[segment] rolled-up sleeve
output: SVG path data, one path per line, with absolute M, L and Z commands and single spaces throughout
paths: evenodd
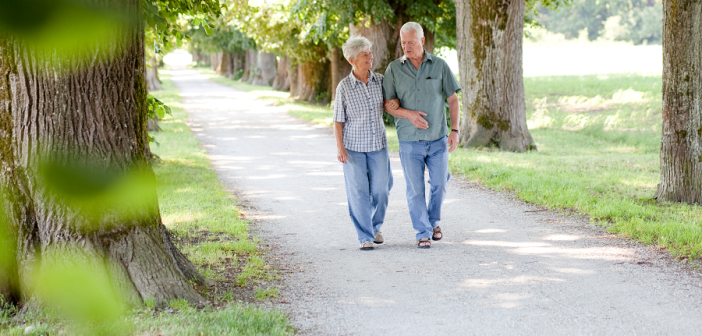
M 383 90 L 383 95 L 384 99 L 389 100 L 396 99 L 397 97 L 395 86 L 395 80 L 394 76 L 392 72 L 392 66 L 388 66 L 385 73 L 382 86 Z
M 343 87 L 342 85 L 338 85 L 334 103 L 334 111 L 333 122 L 339 122 L 343 123 L 346 122 L 346 104 Z
M 455 93 L 461 92 L 461 88 L 455 76 L 447 64 L 444 61 L 443 66 L 443 75 L 442 73 L 443 81 L 443 91 L 447 98 L 451 96 Z

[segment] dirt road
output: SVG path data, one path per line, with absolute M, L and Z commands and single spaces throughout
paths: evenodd
M 303 122 L 272 106 L 235 89 L 211 82 L 194 70 L 172 70 L 172 79 L 181 92 L 190 125 L 224 183 L 232 187 L 243 201 L 257 210 L 251 216 L 257 219 L 260 234 L 285 273 L 280 306 L 290 312 L 293 322 L 303 334 L 346 335 L 438 335 L 461 334 L 492 335 L 647 335 L 651 334 L 694 335 L 702 331 L 702 283 L 700 275 L 671 260 L 664 251 L 631 243 L 590 227 L 587 220 L 555 214 L 456 178 L 451 179 L 441 225 L 446 237 L 428 250 L 417 250 L 405 200 L 405 184 L 397 153 L 391 155 L 395 182 L 383 231 L 387 242 L 372 251 L 359 251 L 355 232 L 348 216 L 341 164 L 336 161 L 334 140 L 330 129 Z

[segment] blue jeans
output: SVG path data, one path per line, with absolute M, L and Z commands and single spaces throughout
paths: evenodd
M 448 169 L 448 156 L 447 137 L 445 136 L 437 140 L 431 141 L 400 141 L 400 156 L 407 187 L 406 195 L 412 223 L 414 228 L 417 232 L 416 239 L 429 238 L 434 234 L 432 229 L 438 226 L 441 218 L 441 209 L 447 190 L 446 186 L 450 176 Z M 430 197 L 428 207 L 425 198 L 425 182 L 424 177 L 425 165 L 428 169 L 429 173 Z
M 378 151 L 370 152 L 357 152 L 348 150 L 348 161 L 343 166 L 350 217 L 357 232 L 359 243 L 374 241 L 374 233 L 379 231 L 384 221 L 390 190 L 393 184 L 393 180 L 387 147 Z

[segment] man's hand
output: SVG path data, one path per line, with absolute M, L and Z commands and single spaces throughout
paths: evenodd
M 458 133 L 451 131 L 448 137 L 447 144 L 447 145 L 449 148 L 449 152 L 453 152 L 457 147 L 459 143 Z
M 412 123 L 417 129 L 425 129 L 429 128 L 428 122 L 423 118 L 421 117 L 423 116 L 427 116 L 427 114 L 423 112 L 419 111 L 411 111 L 411 114 L 409 119 Z
M 348 154 L 345 148 L 344 147 L 340 147 L 339 149 L 338 147 L 338 153 L 337 155 L 338 161 L 343 163 L 346 164 L 348 160 Z

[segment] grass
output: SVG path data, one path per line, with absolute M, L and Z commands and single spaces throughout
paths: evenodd
M 495 189 L 511 191 L 524 201 L 554 209 L 574 211 L 589 216 L 594 223 L 604 226 L 611 232 L 646 243 L 667 248 L 678 258 L 692 260 L 702 255 L 702 210 L 700 206 L 656 201 L 653 197 L 660 179 L 659 150 L 661 135 L 662 86 L 661 77 L 631 74 L 525 77 L 525 83 L 528 125 L 539 151 L 519 154 L 496 151 L 490 148 L 472 149 L 460 148 L 450 156 L 451 172 Z M 330 125 L 332 114 L 331 108 L 292 101 L 285 92 L 278 92 L 274 103 L 287 110 L 290 114 L 312 122 Z M 201 70 L 216 81 L 249 92 L 263 92 L 261 87 L 232 81 L 216 76 L 210 70 Z M 396 131 L 388 126 L 387 131 L 391 150 L 397 150 Z
M 268 310 L 243 301 L 267 300 L 277 297 L 278 289 L 272 286 L 273 280 L 277 279 L 277 272 L 265 261 L 263 252 L 258 246 L 258 239 L 250 237 L 248 222 L 242 218 L 236 200 L 223 188 L 212 170 L 205 154 L 184 121 L 186 114 L 182 109 L 178 92 L 173 85 L 168 71 L 161 71 L 164 90 L 152 93 L 172 108 L 174 114 L 159 122 L 163 131 L 152 134 L 160 145 L 152 144 L 152 151 L 160 157 L 160 162 L 153 167 L 159 182 L 158 193 L 162 219 L 174 236 L 174 242 L 206 276 L 218 282 L 214 289 L 203 293 L 212 304 L 199 309 L 182 300 L 172 300 L 165 309 L 156 307 L 152 300 L 148 300 L 143 307 L 130 311 L 117 326 L 92 325 L 85 329 L 76 329 L 78 325 L 47 310 L 33 311 L 14 321 L 11 306 L 0 310 L 0 334 L 9 335 L 85 334 L 144 335 L 287 335 L 295 333 L 284 314 L 277 310 Z M 27 326 L 32 329 L 25 333 Z

